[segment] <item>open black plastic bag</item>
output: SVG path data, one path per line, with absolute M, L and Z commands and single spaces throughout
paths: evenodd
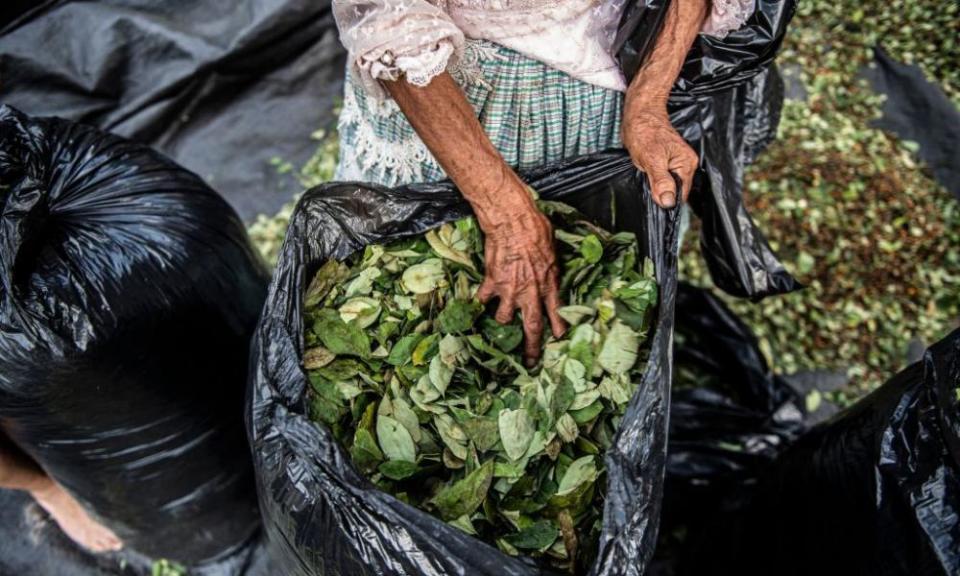
M 713 507 L 742 487 L 753 483 L 781 452 L 806 430 L 804 400 L 788 383 L 769 368 L 751 331 L 730 309 L 710 293 L 682 283 L 678 290 L 674 353 L 675 375 L 671 404 L 667 475 L 666 506 L 671 514 L 687 523 L 697 523 Z M 707 378 L 694 383 L 684 382 L 683 375 L 689 371 Z
M 718 538 L 730 538 L 737 525 L 736 519 L 749 504 L 760 478 L 789 446 L 809 428 L 803 395 L 788 382 L 770 369 L 752 332 L 726 305 L 710 292 L 682 283 L 678 287 L 675 324 L 674 379 L 671 396 L 668 453 L 660 534 L 657 552 L 648 574 L 658 576 L 696 576 L 715 573 L 710 558 L 705 558 L 704 549 L 711 549 Z
M 775 137 L 783 101 L 783 83 L 772 64 L 796 7 L 796 0 L 757 0 L 755 13 L 744 26 L 721 39 L 701 34 L 695 41 L 669 99 L 668 108 L 673 125 L 700 156 L 700 170 L 690 197 L 691 206 L 702 222 L 700 242 L 714 284 L 730 294 L 758 300 L 766 296 L 787 293 L 800 287 L 774 254 L 744 206 L 742 194 L 744 169 Z M 621 66 L 628 79 L 633 77 L 651 51 L 662 26 L 671 0 L 630 0 L 623 16 L 616 43 Z
M 391 189 L 359 183 L 332 183 L 306 192 L 294 212 L 252 349 L 251 400 L 248 424 L 253 445 L 260 501 L 273 554 L 286 575 L 369 574 L 442 575 L 533 575 L 542 571 L 523 559 L 513 558 L 378 490 L 356 472 L 350 460 L 327 429 L 308 419 L 304 398 L 309 382 L 300 364 L 303 350 L 302 297 L 311 276 L 329 258 L 343 258 L 367 245 L 419 233 L 469 214 L 469 207 L 451 183 L 425 184 Z M 654 260 L 661 297 L 648 366 L 643 381 L 631 402 L 612 449 L 606 453 L 608 484 L 604 525 L 598 561 L 592 574 L 641 575 L 655 545 L 665 459 L 676 272 L 678 211 L 666 212 L 654 205 L 642 178 L 625 153 L 613 152 L 578 158 L 534 171 L 526 177 L 544 199 L 568 202 L 607 228 L 635 231 L 643 252 Z
M 9 107 L 0 107 L 0 423 L 6 435 L 122 538 L 128 550 L 190 564 L 218 561 L 240 551 L 257 535 L 259 523 L 251 464 L 242 421 L 249 342 L 266 290 L 266 274 L 235 212 L 196 176 L 149 149 L 88 127 L 53 118 L 33 119 Z
M 922 361 L 912 365 L 846 411 L 816 427 L 787 449 L 761 478 L 750 503 L 715 530 L 695 557 L 695 567 L 689 574 L 778 575 L 950 576 L 960 573 L 960 379 L 960 329 L 927 350 Z

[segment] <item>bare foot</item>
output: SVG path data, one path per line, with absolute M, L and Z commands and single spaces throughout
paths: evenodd
M 111 530 L 94 520 L 86 511 L 81 504 L 60 486 L 51 480 L 46 486 L 30 492 L 38 504 L 46 510 L 67 536 L 86 549 L 95 553 L 120 550 L 123 545 L 121 541 Z

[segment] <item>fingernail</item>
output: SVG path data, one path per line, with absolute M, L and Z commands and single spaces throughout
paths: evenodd
M 525 360 L 525 365 L 527 368 L 531 368 L 535 367 L 536 363 L 536 360 L 532 358 L 527 357 Z
M 675 206 L 676 199 L 674 193 L 668 192 L 661 195 L 660 197 L 663 207 L 667 208 Z

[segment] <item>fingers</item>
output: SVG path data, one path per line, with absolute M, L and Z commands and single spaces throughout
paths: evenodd
M 560 338 L 565 332 L 567 328 L 566 324 L 560 316 L 558 310 L 562 305 L 559 293 L 557 274 L 555 267 L 548 275 L 545 290 L 545 296 L 544 300 L 550 321 L 553 334 L 556 338 Z
M 535 365 L 540 355 L 540 350 L 542 341 L 543 323 L 542 304 L 535 291 L 532 290 L 525 293 L 524 297 L 520 304 L 523 317 L 525 359 L 528 366 Z
M 486 277 L 479 288 L 476 294 L 476 298 L 483 304 L 485 304 L 495 295 L 495 283 L 488 277 Z
M 691 190 L 696 169 L 694 168 L 677 171 L 682 183 L 682 193 L 685 204 L 689 198 L 689 195 Z
M 500 294 L 500 302 L 495 317 L 496 321 L 502 324 L 508 324 L 513 318 L 516 306 L 514 293 L 511 291 L 505 291 Z
M 670 173 L 667 159 L 664 154 L 651 164 L 647 171 L 647 176 L 650 183 L 652 196 L 655 202 L 663 208 L 672 208 L 676 203 L 676 187 L 675 182 Z
M 683 142 L 679 149 L 672 154 L 668 169 L 678 175 L 682 184 L 682 193 L 685 202 L 688 198 L 692 187 L 694 177 L 699 164 L 699 158 L 695 151 L 687 144 Z

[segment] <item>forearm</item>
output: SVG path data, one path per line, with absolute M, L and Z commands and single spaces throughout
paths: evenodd
M 673 177 L 680 177 L 684 199 L 690 192 L 699 160 L 697 154 L 682 138 L 671 125 L 667 112 L 667 101 L 689 51 L 707 16 L 710 0 L 672 0 L 664 25 L 651 54 L 629 86 L 625 101 L 622 128 L 623 141 L 637 167 L 646 173 L 654 201 L 664 208 L 675 206 L 677 187 Z
M 687 54 L 701 29 L 710 7 L 710 0 L 672 0 L 664 25 L 650 56 L 632 81 L 627 93 L 625 107 L 628 113 L 635 109 L 665 108 L 670 91 L 680 72 Z
M 516 217 L 529 213 L 529 208 L 535 208 L 534 202 L 517 176 L 505 162 L 485 133 L 473 109 L 460 88 L 447 72 L 436 77 L 425 87 L 419 87 L 402 80 L 382 82 L 414 129 L 442 167 L 474 209 L 482 229 L 489 230 L 508 224 Z

